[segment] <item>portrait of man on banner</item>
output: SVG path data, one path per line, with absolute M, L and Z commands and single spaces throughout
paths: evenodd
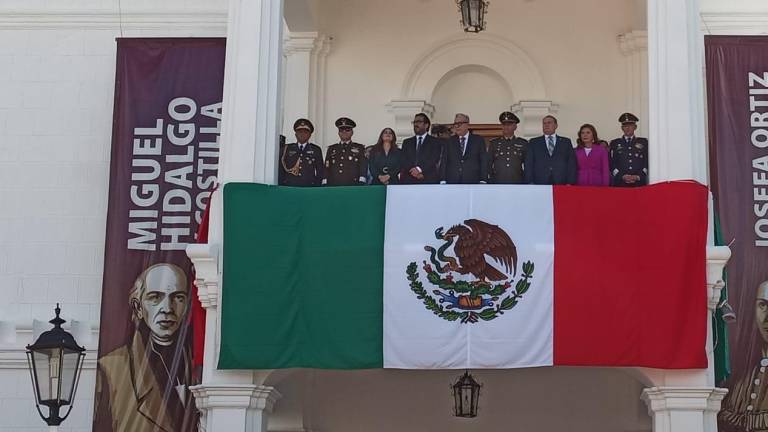
M 189 344 L 185 343 L 189 305 L 188 281 L 185 272 L 175 264 L 159 263 L 146 268 L 136 279 L 129 295 L 128 303 L 135 330 L 129 342 L 102 357 L 98 361 L 97 399 L 95 414 L 97 431 L 100 426 L 116 431 L 165 431 L 170 432 L 191 430 L 194 420 L 190 414 L 195 409 L 189 409 L 194 402 L 189 386 L 191 382 L 191 368 Z

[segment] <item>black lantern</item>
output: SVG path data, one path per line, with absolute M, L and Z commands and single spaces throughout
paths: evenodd
M 458 7 L 461 14 L 461 23 L 465 32 L 471 32 L 478 33 L 484 30 L 486 25 L 485 18 L 489 4 L 489 0 L 457 0 Z
M 455 406 L 454 407 L 456 417 L 473 418 L 477 416 L 479 398 L 481 385 L 473 378 L 469 371 L 465 372 L 453 386 L 452 385 Z
M 27 345 L 27 354 L 36 402 L 37 409 L 40 415 L 49 426 L 58 426 L 70 413 L 75 395 L 85 354 L 85 348 L 78 346 L 73 336 L 60 326 L 67 321 L 60 318 L 60 309 L 58 303 L 55 310 L 56 317 L 49 321 L 55 327 L 41 334 L 39 338 L 31 345 Z M 66 414 L 61 416 L 61 408 L 68 406 Z M 41 405 L 48 408 L 47 417 L 41 409 Z

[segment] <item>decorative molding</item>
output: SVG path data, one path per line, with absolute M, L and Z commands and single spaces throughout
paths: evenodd
M 0 11 L 0 29 L 38 30 L 73 29 L 108 30 L 117 30 L 121 29 L 130 31 L 139 30 L 173 31 L 184 30 L 193 31 L 197 33 L 218 33 L 225 36 L 227 25 L 227 10 L 174 11 L 132 11 L 121 14 L 116 11 L 107 10 L 97 11 L 80 10 L 74 11 L 69 10 L 23 11 Z
M 424 100 L 408 99 L 395 99 L 386 105 L 388 112 L 394 116 L 394 128 L 399 144 L 407 137 L 411 136 L 413 131 L 411 122 L 416 114 L 423 113 L 432 118 L 435 111 L 435 107 Z
M 557 114 L 560 105 L 555 104 L 551 101 L 547 100 L 522 100 L 510 107 L 510 110 L 520 118 L 521 124 L 520 135 L 526 138 L 530 138 L 541 134 L 541 121 L 544 116 Z
M 656 413 L 679 410 L 686 411 L 694 411 L 699 410 L 703 411 L 718 412 L 720 409 L 720 404 L 722 400 L 728 392 L 727 389 L 712 387 L 654 387 L 644 389 L 641 398 L 648 404 L 649 415 L 653 416 Z
M 768 12 L 764 11 L 757 12 L 703 12 L 700 14 L 702 31 L 706 34 L 719 35 L 764 35 L 768 34 Z
M 255 420 L 258 414 L 268 414 L 272 412 L 274 405 L 282 396 L 274 387 L 248 384 L 223 384 L 219 385 L 201 385 L 190 387 L 195 399 L 195 403 L 201 414 L 200 425 L 200 430 L 205 431 L 221 430 L 222 427 L 230 427 L 241 420 L 246 422 Z M 266 430 L 259 427 L 259 423 L 266 427 L 266 421 L 254 422 L 254 428 L 249 430 L 259 431 Z M 212 415 L 214 411 L 218 411 L 218 415 Z
M 198 298 L 205 309 L 218 307 L 219 281 L 218 262 L 219 260 L 218 245 L 214 244 L 188 244 L 186 250 L 187 255 L 193 263 L 195 271 L 195 284 L 198 290 Z
M 639 31 L 635 30 L 618 36 L 617 38 L 622 55 L 628 56 L 637 53 L 646 53 L 648 45 L 647 31 Z
M 526 100 L 547 99 L 545 87 L 541 74 L 536 65 L 527 53 L 510 40 L 497 35 L 485 33 L 469 36 L 462 34 L 445 39 L 431 46 L 422 53 L 411 66 L 404 79 L 399 99 L 421 99 L 430 101 L 435 88 L 443 77 L 452 70 L 467 64 L 484 66 L 495 71 L 503 77 L 516 100 Z
M 707 264 L 706 268 L 707 276 L 706 280 L 708 297 L 708 307 L 710 312 L 714 312 L 720 301 L 721 291 L 724 288 L 725 284 L 722 278 L 723 271 L 731 256 L 731 251 L 729 247 L 725 246 L 711 246 L 707 248 Z
M 0 370 L 6 369 L 17 370 L 27 370 L 29 367 L 25 348 L 18 348 L 6 349 L 0 348 Z M 96 368 L 98 354 L 97 349 L 89 349 L 85 351 L 86 355 L 83 364 L 83 368 L 87 370 Z

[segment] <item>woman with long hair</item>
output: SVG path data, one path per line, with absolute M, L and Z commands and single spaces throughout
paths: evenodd
M 577 162 L 577 185 L 594 186 L 608 186 L 610 178 L 608 152 L 603 145 L 599 144 L 599 140 L 597 132 L 594 126 L 590 124 L 583 124 L 579 130 L 577 142 L 576 156 Z
M 399 181 L 398 177 L 401 167 L 401 150 L 397 145 L 396 136 L 394 130 L 387 127 L 382 130 L 379 136 L 377 143 L 371 148 L 369 158 L 369 172 L 372 178 L 371 184 L 376 185 L 384 185 L 397 184 Z

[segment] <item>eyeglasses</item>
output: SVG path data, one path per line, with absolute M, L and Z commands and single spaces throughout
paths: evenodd
M 413 126 L 414 125 L 418 124 L 422 124 L 426 123 L 422 120 L 416 120 L 412 121 Z
M 468 124 L 469 122 L 464 121 L 460 121 L 458 122 L 454 122 L 453 126 L 459 126 L 463 124 Z

